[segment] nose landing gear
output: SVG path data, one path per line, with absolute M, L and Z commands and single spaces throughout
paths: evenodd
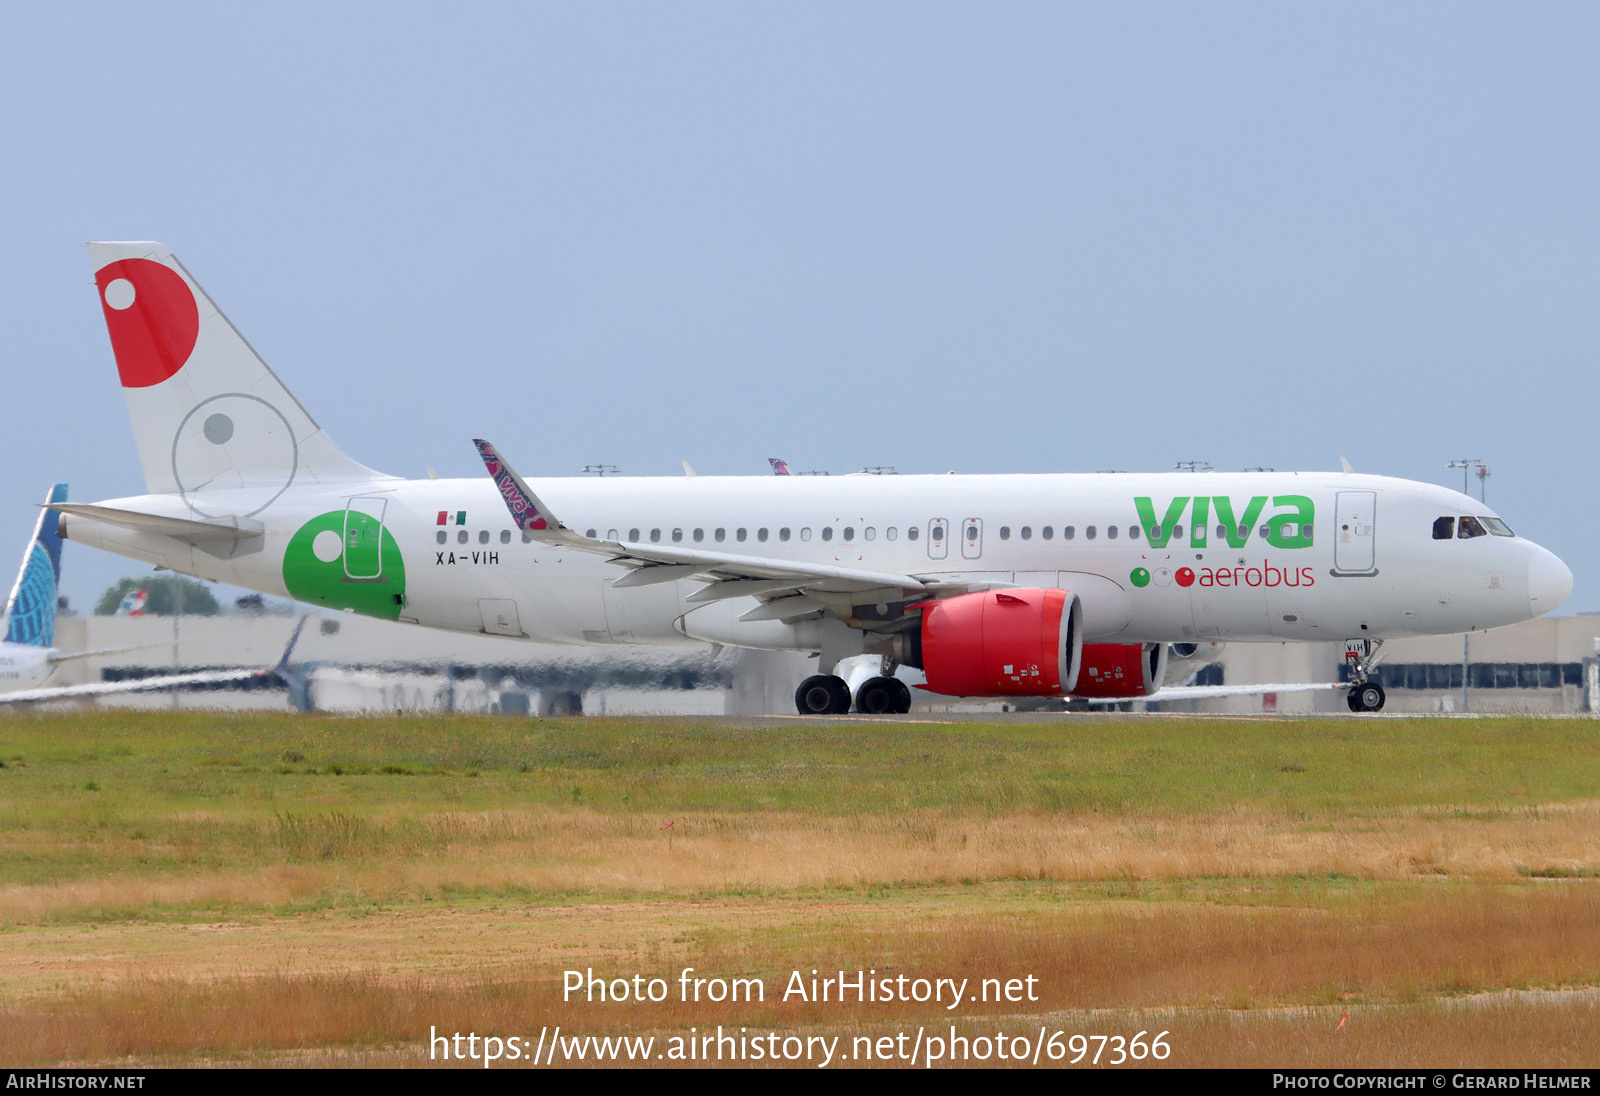
M 1377 682 L 1368 682 L 1351 688 L 1347 696 L 1347 703 L 1352 712 L 1360 713 L 1380 711 L 1385 702 L 1385 691 Z
M 1375 712 L 1383 708 L 1386 698 L 1385 691 L 1379 683 L 1371 679 L 1371 672 L 1377 661 L 1377 653 L 1382 640 L 1358 639 L 1346 641 L 1346 663 L 1350 668 L 1351 687 L 1347 695 L 1347 704 L 1351 711 L 1356 713 Z

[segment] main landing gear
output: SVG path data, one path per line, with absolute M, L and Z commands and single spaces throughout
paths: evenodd
M 795 697 L 798 713 L 804 715 L 847 714 L 851 705 L 851 696 L 847 683 L 839 676 L 819 674 L 806 678 L 798 688 Z
M 1370 676 L 1381 640 L 1360 639 L 1346 641 L 1346 661 L 1351 669 L 1350 677 L 1352 684 L 1347 696 L 1347 705 L 1352 712 L 1359 713 L 1376 712 L 1383 708 L 1386 697 L 1383 687 Z
M 803 715 L 835 715 L 848 713 L 852 706 L 852 698 L 847 683 L 839 676 L 818 674 L 807 678 L 800 685 L 795 696 L 797 711 Z M 912 697 L 909 688 L 893 676 L 876 676 L 863 683 L 857 691 L 853 705 L 857 712 L 871 714 L 904 714 L 909 712 Z
M 909 712 L 911 697 L 909 687 L 894 676 L 876 676 L 864 682 L 857 691 L 855 699 L 856 712 L 870 714 L 905 714 Z

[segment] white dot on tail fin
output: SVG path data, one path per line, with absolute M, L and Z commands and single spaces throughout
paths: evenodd
M 106 304 L 111 308 L 119 311 L 124 310 L 133 304 L 136 296 L 135 286 L 126 278 L 117 278 L 108 283 L 104 292 Z
M 342 550 L 342 539 L 338 533 L 332 530 L 324 530 L 315 536 L 312 543 L 312 551 L 316 558 L 325 563 L 331 563 L 340 557 Z

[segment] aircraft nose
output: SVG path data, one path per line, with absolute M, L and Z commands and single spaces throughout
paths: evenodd
M 1529 596 L 1531 613 L 1535 617 L 1543 615 L 1555 609 L 1570 595 L 1573 585 L 1571 570 L 1554 554 L 1542 548 L 1538 548 L 1529 563 Z

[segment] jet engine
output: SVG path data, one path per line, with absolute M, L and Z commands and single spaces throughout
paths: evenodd
M 1168 645 L 1159 643 L 1139 644 L 1087 644 L 1083 646 L 1081 668 L 1072 696 L 1083 698 L 1138 698 L 1152 695 L 1160 689 L 1166 676 L 1169 654 Z
M 1170 657 L 1173 662 L 1183 662 L 1194 661 L 1202 664 L 1216 661 L 1224 648 L 1225 644 L 1219 641 L 1212 640 L 1208 641 L 1183 641 L 1169 644 Z
M 1020 588 L 977 592 L 924 604 L 920 632 L 920 660 L 930 691 L 954 696 L 1059 696 L 1073 692 L 1080 679 L 1079 665 L 1082 650 L 1082 611 L 1077 595 L 1062 589 Z

